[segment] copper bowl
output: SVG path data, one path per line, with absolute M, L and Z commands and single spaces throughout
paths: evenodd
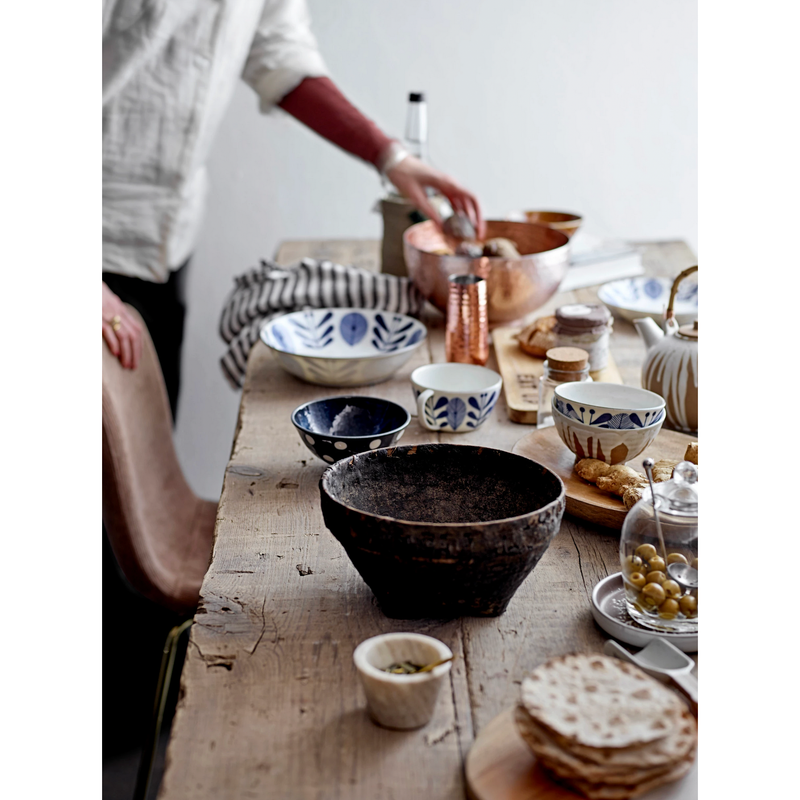
M 426 298 L 443 313 L 446 309 L 448 294 L 448 276 L 455 274 L 474 274 L 487 278 L 488 318 L 490 327 L 519 320 L 540 307 L 556 292 L 566 272 L 569 261 L 569 240 L 567 235 L 543 225 L 525 222 L 491 220 L 486 222 L 487 230 L 486 238 L 503 237 L 515 242 L 519 251 L 526 254 L 517 259 L 439 255 L 433 251 L 448 247 L 453 250 L 456 244 L 438 230 L 431 220 L 413 225 L 404 232 L 403 240 L 405 260 L 410 278 Z
M 526 220 L 531 223 L 543 224 L 555 230 L 559 230 L 571 238 L 581 225 L 584 219 L 579 215 L 564 212 L 537 210 L 524 212 Z

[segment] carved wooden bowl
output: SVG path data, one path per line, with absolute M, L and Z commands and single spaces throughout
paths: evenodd
M 554 473 L 532 460 L 503 451 L 466 445 L 426 444 L 364 452 L 332 465 L 320 480 L 321 506 L 326 525 L 343 546 L 355 567 L 372 590 L 386 616 L 405 619 L 468 616 L 496 616 L 504 612 L 512 596 L 542 556 L 559 529 L 565 506 L 564 485 Z

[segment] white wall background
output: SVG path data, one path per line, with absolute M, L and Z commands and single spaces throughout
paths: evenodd
M 477 193 L 489 219 L 521 208 L 548 207 L 583 212 L 588 232 L 629 239 L 684 239 L 697 251 L 697 0 L 309 0 L 315 33 L 333 77 L 347 96 L 390 135 L 403 136 L 407 92 L 424 90 L 428 99 L 431 161 Z M 283 114 L 258 115 L 256 95 L 242 83 L 235 94 L 210 160 L 212 190 L 204 230 L 187 279 L 188 315 L 176 438 L 179 456 L 189 482 L 203 497 L 218 498 L 236 421 L 239 394 L 230 389 L 217 363 L 225 348 L 216 331 L 220 312 L 234 276 L 273 254 L 281 239 L 381 237 L 380 218 L 370 210 L 381 189 L 377 175 Z

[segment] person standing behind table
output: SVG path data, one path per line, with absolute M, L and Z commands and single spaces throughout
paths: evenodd
M 348 102 L 329 77 L 311 30 L 306 0 L 104 0 L 103 15 L 103 339 L 125 368 L 135 368 L 141 355 L 141 329 L 122 303 L 130 303 L 141 313 L 153 339 L 164 374 L 174 420 L 178 396 L 184 313 L 180 285 L 198 237 L 207 185 L 205 162 L 238 77 L 242 77 L 259 95 L 262 113 L 279 106 L 337 146 L 375 166 L 426 215 L 441 223 L 424 190 L 429 186 L 446 196 L 455 209 L 465 212 L 482 233 L 484 225 L 476 198 L 444 174 L 414 158 Z

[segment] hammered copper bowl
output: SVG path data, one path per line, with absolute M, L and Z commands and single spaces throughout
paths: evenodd
M 559 529 L 565 506 L 565 489 L 560 479 L 547 468 L 522 456 L 485 447 L 445 444 L 427 444 L 397 447 L 361 453 L 330 466 L 320 480 L 321 507 L 326 526 L 339 541 L 387 616 L 404 619 L 496 616 L 504 612 L 512 596 L 538 562 Z
M 437 255 L 434 251 L 447 247 L 454 249 L 456 244 L 439 231 L 431 220 L 416 224 L 406 230 L 403 237 L 405 259 L 409 275 L 422 294 L 441 311 L 445 312 L 448 294 L 448 276 L 455 274 L 474 274 L 487 278 L 488 318 L 491 327 L 519 320 L 540 307 L 556 292 L 567 270 L 569 261 L 569 237 L 561 232 L 539 224 L 498 220 L 488 220 L 486 238 L 503 237 L 514 241 L 522 255 L 519 259 L 506 259 L 498 257 L 471 258 L 464 256 Z

